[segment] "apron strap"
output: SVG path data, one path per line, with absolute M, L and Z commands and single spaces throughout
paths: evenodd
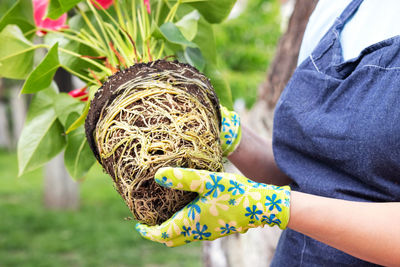
M 354 15 L 363 1 L 364 0 L 353 0 L 344 10 L 341 15 L 337 18 L 340 22 L 341 27 L 343 28 L 343 26 L 347 21 L 350 18 Z
M 310 56 L 310 59 L 317 70 L 323 72 L 327 71 L 326 60 L 325 60 L 323 65 L 321 61 L 324 56 L 329 58 L 330 65 L 337 65 L 343 62 L 343 58 L 341 46 L 340 41 L 340 34 L 345 24 L 356 12 L 363 1 L 364 0 L 353 0 L 344 10 L 321 40 Z

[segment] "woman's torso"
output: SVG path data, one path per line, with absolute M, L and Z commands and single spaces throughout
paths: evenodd
M 273 140 L 274 154 L 278 166 L 293 179 L 292 190 L 329 197 L 359 201 L 372 201 L 377 202 L 400 201 L 400 107 L 400 37 L 396 36 L 372 45 L 362 50 L 361 54 L 351 60 L 344 60 L 340 38 L 343 28 L 356 12 L 362 1 L 354 0 L 345 10 L 312 52 L 298 67 L 281 96 L 275 111 Z M 323 266 L 351 265 L 356 266 L 368 266 L 369 264 L 289 229 L 283 232 L 272 266 L 314 265 Z

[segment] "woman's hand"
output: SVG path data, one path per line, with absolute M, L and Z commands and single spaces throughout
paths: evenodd
M 221 113 L 222 121 L 220 137 L 223 156 L 225 156 L 246 176 L 255 181 L 269 184 L 282 185 L 288 185 L 292 180 L 284 174 L 277 166 L 274 159 L 271 140 L 264 140 L 247 128 L 242 125 L 239 115 L 235 111 L 230 111 L 222 105 L 221 107 Z
M 136 228 L 143 237 L 171 246 L 177 246 L 194 241 L 205 240 L 212 240 L 235 233 L 242 233 L 251 228 L 267 225 L 271 226 L 278 225 L 281 229 L 285 228 L 289 220 L 290 190 L 288 186 L 280 187 L 253 182 L 244 176 L 226 173 L 219 173 L 190 169 L 168 167 L 159 169 L 155 176 L 156 182 L 165 187 L 195 192 L 199 194 L 197 198 L 161 225 L 151 227 L 141 224 L 137 224 Z
M 221 112 L 221 120 L 222 118 L 220 137 L 223 156 L 228 156 L 233 153 L 238 146 L 240 142 L 241 138 L 241 124 L 239 115 L 235 111 L 230 111 L 226 108 L 224 106 L 220 106 Z

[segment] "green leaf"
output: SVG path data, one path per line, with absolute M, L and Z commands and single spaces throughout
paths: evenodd
M 54 101 L 58 94 L 58 88 L 55 82 L 52 82 L 52 83 L 49 88 L 46 89 L 39 93 L 34 96 L 35 101 L 31 100 L 29 107 L 29 111 L 27 115 L 25 123 L 27 123 L 34 119 L 37 113 L 38 114 L 39 113 L 43 110 L 49 109 L 53 109 L 53 105 Z
M 185 16 L 175 24 L 179 29 L 183 35 L 187 40 L 192 41 L 196 35 L 197 33 L 197 26 L 200 15 L 198 11 L 194 10 Z
M 58 43 L 59 47 L 67 50 L 71 51 L 80 55 L 91 56 L 97 56 L 93 49 L 79 42 L 66 38 L 61 35 L 57 33 L 47 33 L 44 39 L 45 44 L 52 46 Z M 59 61 L 62 66 L 65 66 L 74 71 L 78 73 L 86 76 L 89 68 L 95 71 L 99 70 L 97 67 L 84 60 L 80 57 L 75 56 L 64 52 L 59 49 Z
M 216 66 L 211 64 L 207 64 L 204 73 L 210 80 L 216 92 L 221 104 L 228 108 L 232 110 L 233 108 L 233 104 L 232 99 L 231 90 L 228 83 L 225 79 L 221 73 L 216 67 Z
M 63 128 L 57 117 L 55 110 L 53 108 L 53 100 L 56 93 L 54 90 L 54 83 L 53 85 L 35 95 L 32 100 L 24 127 L 18 142 L 17 150 L 18 156 L 19 176 L 27 172 L 35 169 L 43 165 L 59 153 L 64 147 L 66 142 L 63 133 Z
M 32 69 L 33 64 L 34 50 L 35 48 L 31 42 L 26 39 L 20 29 L 15 25 L 7 25 L 0 34 L 0 77 L 15 79 L 23 79 L 29 74 Z
M 83 127 L 79 127 L 78 129 L 71 133 L 67 135 L 67 144 L 66 149 L 64 155 L 64 162 L 67 169 L 71 176 L 76 179 L 82 178 L 88 171 L 92 167 L 96 160 L 90 147 L 86 139 L 85 133 Z
M 206 63 L 203 56 L 200 50 L 201 49 L 195 48 L 187 47 L 184 52 L 184 56 L 187 62 L 191 65 L 195 67 L 201 72 L 203 71 Z
M 94 85 L 90 86 L 88 90 L 89 92 L 89 101 L 91 101 L 94 97 L 95 94 L 100 87 L 99 85 Z
M 82 111 L 85 105 L 85 103 L 76 99 L 65 93 L 59 93 L 61 94 L 57 94 L 54 100 L 54 104 L 53 106 L 59 120 L 64 127 L 64 128 L 68 128 L 70 126 L 67 122 L 70 114 L 73 113 L 78 113 L 77 117 L 79 117 L 79 115 Z
M 0 20 L 0 32 L 8 25 L 12 24 L 16 25 L 20 28 L 23 33 L 30 32 L 27 36 L 28 40 L 29 39 L 34 36 L 35 32 L 34 29 L 36 28 L 34 23 L 32 1 L 28 0 L 20 0 L 15 2 L 15 3 L 4 15 Z
M 62 15 L 67 12 L 71 9 L 78 3 L 82 1 L 83 0 L 50 0 L 49 6 L 47 12 L 47 17 L 53 19 L 57 19 Z
M 237 0 L 204 0 L 206 1 L 192 2 L 188 4 L 192 6 L 198 10 L 208 22 L 213 23 L 219 23 L 221 22 L 228 16 L 236 1 Z
M 77 129 L 79 127 L 84 124 L 85 120 L 89 110 L 90 106 L 90 102 L 88 101 L 87 101 L 83 111 L 82 111 L 80 116 L 69 126 L 66 132 L 66 134 L 68 134 L 73 131 Z
M 58 43 L 54 44 L 47 54 L 35 69 L 30 73 L 23 86 L 21 93 L 25 94 L 30 93 L 35 93 L 48 87 L 49 87 L 57 70 L 60 66 L 58 55 Z
M 187 40 L 176 25 L 171 22 L 167 22 L 160 26 L 160 30 L 162 34 L 167 40 L 168 41 L 174 44 L 175 44 L 192 47 L 197 47 L 197 45 Z
M 216 43 L 215 41 L 213 25 L 209 24 L 204 18 L 201 18 L 198 22 L 198 28 L 196 36 L 192 41 L 197 44 L 207 62 L 211 62 L 211 63 L 216 65 L 217 64 L 217 60 Z

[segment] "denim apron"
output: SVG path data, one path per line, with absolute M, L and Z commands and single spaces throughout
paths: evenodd
M 326 197 L 358 201 L 383 202 L 400 201 L 400 35 L 366 47 L 355 59 L 344 61 L 341 50 L 340 34 L 345 24 L 356 12 L 363 0 L 353 0 L 337 19 L 309 57 L 299 65 L 277 103 L 274 120 L 273 147 L 276 162 L 280 169 L 294 181 L 291 185 L 293 190 Z M 282 234 L 271 266 L 375 266 L 287 228 Z M 318 214 L 309 214 L 309 216 L 318 216 Z

